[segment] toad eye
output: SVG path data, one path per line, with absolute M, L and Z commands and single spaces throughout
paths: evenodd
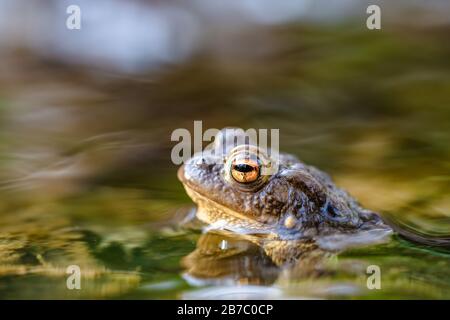
M 236 188 L 241 191 L 250 192 L 255 192 L 267 183 L 270 177 L 273 173 L 270 171 L 272 170 L 270 158 L 261 150 L 254 146 L 246 145 L 239 145 L 230 151 L 225 161 L 224 165 L 223 176 L 225 181 L 230 184 L 231 187 Z
M 234 180 L 240 183 L 250 183 L 255 181 L 259 178 L 260 174 L 260 166 L 258 162 L 252 159 L 235 159 L 231 165 L 230 172 Z

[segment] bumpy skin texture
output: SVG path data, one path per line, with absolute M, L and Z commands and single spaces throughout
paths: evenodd
M 382 221 L 378 215 L 361 207 L 349 194 L 335 185 L 327 174 L 311 166 L 306 165 L 292 155 L 280 154 L 279 159 L 279 169 L 260 187 L 256 190 L 243 190 L 224 178 L 226 166 L 211 153 L 206 152 L 193 156 L 179 169 L 178 176 L 184 185 L 188 194 L 199 207 L 197 216 L 202 220 L 208 223 L 222 223 L 223 228 L 233 231 L 252 234 L 267 233 L 282 239 L 305 239 L 336 234 L 349 233 L 377 228 L 388 228 Z

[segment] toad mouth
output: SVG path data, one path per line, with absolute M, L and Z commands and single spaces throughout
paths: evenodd
M 184 173 L 184 169 L 182 166 L 178 172 L 178 177 L 182 182 L 185 189 L 190 198 L 198 205 L 197 213 L 197 217 L 201 220 L 216 227 L 221 227 L 233 231 L 237 231 L 241 233 L 254 234 L 266 234 L 275 231 L 274 226 L 271 224 L 262 223 L 251 217 L 246 216 L 234 210 L 227 207 L 223 204 L 207 197 L 186 179 Z

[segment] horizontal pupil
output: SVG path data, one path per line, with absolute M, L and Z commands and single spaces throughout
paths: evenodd
M 235 166 L 234 164 L 234 169 L 240 172 L 245 173 L 250 172 L 255 170 L 252 166 L 245 164 L 236 164 Z

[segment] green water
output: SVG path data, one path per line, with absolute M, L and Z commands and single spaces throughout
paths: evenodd
M 227 241 L 235 246 L 228 252 L 208 256 L 204 246 L 214 251 L 220 244 L 220 234 L 210 239 L 198 230 L 180 226 L 179 222 L 194 206 L 175 177 L 177 168 L 170 160 L 170 133 L 177 128 L 193 129 L 193 120 L 203 120 L 204 129 L 237 126 L 245 128 L 280 128 L 280 150 L 294 154 L 304 161 L 330 173 L 338 184 L 344 187 L 367 207 L 390 216 L 427 236 L 441 237 L 450 235 L 449 163 L 450 159 L 450 45 L 447 28 L 431 27 L 414 32 L 398 27 L 382 33 L 370 34 L 351 25 L 327 28 L 293 25 L 270 29 L 270 37 L 277 39 L 277 45 L 258 58 L 244 56 L 216 58 L 207 52 L 176 66 L 167 66 L 155 74 L 129 77 L 53 63 L 27 52 L 4 57 L 10 67 L 0 77 L 0 298 L 129 299 L 228 297 L 269 298 L 405 298 L 450 299 L 450 251 L 413 244 L 394 236 L 391 242 L 347 251 L 326 259 L 315 276 L 298 275 L 275 266 L 258 248 L 238 238 Z M 81 290 L 67 290 L 66 267 L 77 264 L 82 272 Z M 368 265 L 379 265 L 381 272 L 381 289 L 369 290 L 366 286 Z

